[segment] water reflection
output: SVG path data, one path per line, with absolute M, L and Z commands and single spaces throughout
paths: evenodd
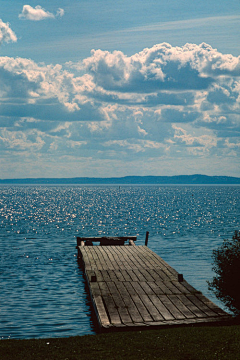
M 0 191 L 0 255 L 1 293 L 1 318 L 0 333 L 2 337 L 23 338 L 81 335 L 95 333 L 94 319 L 92 319 L 86 285 L 82 279 L 82 270 L 78 265 L 76 255 L 76 236 L 129 235 L 137 235 L 137 245 L 143 245 L 146 231 L 150 232 L 148 246 L 162 257 L 184 276 L 195 287 L 214 300 L 212 294 L 208 294 L 206 280 L 211 278 L 211 253 L 226 237 L 231 238 L 235 230 L 239 228 L 240 186 L 122 186 L 121 188 L 113 186 L 61 186 L 57 187 L 31 186 L 1 186 Z

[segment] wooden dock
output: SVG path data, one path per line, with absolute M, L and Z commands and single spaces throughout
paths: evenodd
M 129 328 L 144 327 L 156 327 L 174 325 L 185 325 L 205 323 L 219 323 L 225 321 L 229 321 L 232 317 L 208 299 L 184 280 L 182 275 L 171 267 L 165 261 L 146 246 L 135 246 L 136 237 L 81 238 L 77 237 L 78 256 L 84 267 L 86 278 L 99 326 L 100 331 Z M 98 241 L 100 246 L 91 246 L 93 241 Z M 124 245 L 129 240 L 129 245 Z

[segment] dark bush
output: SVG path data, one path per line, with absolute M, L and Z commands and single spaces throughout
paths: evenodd
M 223 243 L 220 247 L 213 251 L 212 257 L 213 259 L 213 270 L 216 274 L 216 275 L 211 282 L 208 282 L 209 289 L 215 293 L 216 297 L 222 301 L 235 315 L 240 315 L 240 231 L 235 231 L 231 241 L 225 239 Z

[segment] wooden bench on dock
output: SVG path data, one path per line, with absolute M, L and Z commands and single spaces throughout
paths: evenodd
M 98 321 L 100 331 L 107 330 L 142 327 L 153 327 L 167 325 L 183 325 L 229 321 L 232 317 L 208 299 L 184 280 L 182 274 L 180 274 L 146 246 L 135 246 L 136 236 L 122 237 L 77 238 L 78 256 L 84 267 L 86 278 L 92 301 Z M 94 242 L 99 242 L 100 246 L 92 246 Z

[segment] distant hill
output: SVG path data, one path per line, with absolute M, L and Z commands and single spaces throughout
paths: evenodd
M 157 184 L 192 184 L 190 185 L 199 184 L 240 184 L 240 178 L 236 177 L 224 176 L 211 176 L 196 174 L 194 175 L 188 175 L 166 176 L 128 176 L 122 177 L 100 178 L 87 177 L 65 178 L 36 178 L 14 179 L 0 179 L 0 184 L 55 184 Z

